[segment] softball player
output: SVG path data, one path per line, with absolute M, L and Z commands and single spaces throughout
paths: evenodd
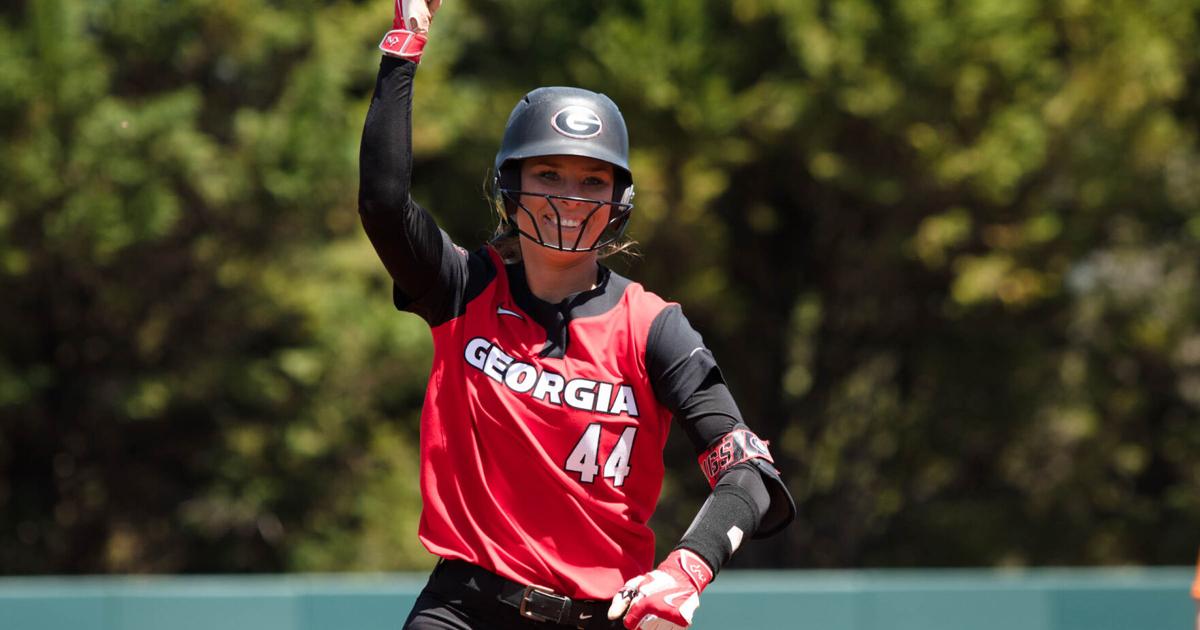
M 438 1 L 397 0 L 393 27 L 380 45 L 384 55 L 363 132 L 359 208 L 365 231 L 393 279 L 395 306 L 425 318 L 432 330 L 435 352 L 421 421 L 421 543 L 441 559 L 404 625 L 414 629 L 539 628 L 551 627 L 671 629 L 688 627 L 704 588 L 747 537 L 763 537 L 784 528 L 794 517 L 795 508 L 764 444 L 744 424 L 712 356 L 678 307 L 600 265 L 601 256 L 618 248 L 634 207 L 626 128 L 617 106 L 604 95 L 577 88 L 551 87 L 531 91 L 513 108 L 495 162 L 494 196 L 502 220 L 492 241 L 471 253 L 457 246 L 410 197 L 412 83 Z M 677 547 L 654 569 L 654 536 L 647 524 L 659 496 L 663 475 L 662 452 L 673 417 L 690 438 L 713 490 Z

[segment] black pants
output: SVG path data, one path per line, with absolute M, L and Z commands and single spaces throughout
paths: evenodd
M 461 561 L 440 561 L 419 596 L 403 627 L 407 630 L 562 630 L 566 628 L 583 628 L 587 630 L 616 630 L 625 628 L 621 621 L 611 622 L 606 619 L 608 601 L 575 601 L 569 604 L 570 619 L 563 623 L 531 619 L 521 616 L 520 606 L 522 586 L 478 567 Z M 544 603 L 539 597 L 535 594 L 535 602 Z M 533 605 L 527 602 L 527 608 L 534 609 Z

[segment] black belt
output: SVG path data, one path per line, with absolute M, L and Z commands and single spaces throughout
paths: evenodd
M 465 561 L 455 560 L 440 560 L 432 575 L 430 585 L 436 591 L 449 599 L 460 599 L 465 603 L 484 610 L 516 612 L 519 616 L 529 620 L 578 628 L 622 628 L 621 622 L 606 620 L 608 601 L 574 599 L 537 586 L 529 586 L 510 580 Z M 502 608 L 494 604 L 501 604 L 512 609 Z

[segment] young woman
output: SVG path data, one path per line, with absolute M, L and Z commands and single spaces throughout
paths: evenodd
M 411 165 L 411 88 L 436 3 L 397 0 L 394 26 L 381 43 L 384 55 L 364 129 L 361 151 L 360 214 L 368 236 L 393 279 L 395 306 L 425 318 L 433 332 L 435 352 L 421 423 L 421 542 L 441 559 L 404 626 L 415 629 L 534 628 L 683 628 L 690 624 L 702 590 L 747 537 L 773 534 L 793 520 L 795 508 L 766 447 L 744 424 L 712 356 L 679 309 L 601 265 L 601 256 L 618 248 L 632 209 L 633 185 L 624 120 L 615 104 L 603 95 L 576 88 L 552 87 L 530 91 L 511 112 L 496 160 L 495 196 L 502 218 L 494 240 L 471 253 L 457 246 L 409 196 Z M 659 496 L 663 475 L 662 452 L 673 417 L 691 439 L 713 490 L 676 549 L 654 570 L 654 536 L 647 524 Z

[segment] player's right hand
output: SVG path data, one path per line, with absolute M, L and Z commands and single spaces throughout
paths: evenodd
M 428 32 L 433 17 L 441 5 L 441 0 L 394 0 L 395 12 L 393 24 L 393 29 L 407 30 L 417 33 L 424 33 Z

